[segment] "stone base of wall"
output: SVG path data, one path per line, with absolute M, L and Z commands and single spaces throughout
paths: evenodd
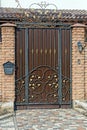
M 1 115 L 14 112 L 14 102 L 0 102 L 0 115 Z
M 73 103 L 73 108 L 80 107 L 82 107 L 87 110 L 87 100 L 74 100 Z
M 75 100 L 74 103 L 74 109 L 84 115 L 87 116 L 87 100 Z

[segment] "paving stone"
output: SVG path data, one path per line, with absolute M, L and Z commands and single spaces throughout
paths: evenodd
M 84 116 L 76 111 L 72 109 L 34 109 L 36 110 L 32 109 L 28 109 L 30 110 L 21 110 L 16 112 L 16 118 L 13 119 L 13 117 L 7 118 L 9 119 L 0 120 L 0 130 L 17 130 L 15 129 L 20 130 L 87 130 L 87 117 L 85 116 Z

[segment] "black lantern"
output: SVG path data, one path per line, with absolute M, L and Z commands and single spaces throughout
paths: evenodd
M 14 71 L 15 65 L 11 62 L 9 61 L 3 64 L 5 74 L 8 75 L 12 75 Z
M 79 42 L 77 42 L 78 49 L 80 53 L 82 52 L 83 48 L 82 44 L 79 40 Z

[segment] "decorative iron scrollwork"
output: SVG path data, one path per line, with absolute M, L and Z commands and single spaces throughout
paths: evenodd
M 58 95 L 54 94 L 54 98 L 55 97 Z
M 52 77 L 48 76 L 48 80 L 49 79 Z
M 36 5 L 40 7 L 41 9 L 45 9 L 49 6 L 51 5 L 55 7 L 56 11 L 57 10 L 57 6 L 55 4 L 51 3 L 47 3 L 46 1 L 42 1 L 41 3 L 33 3 L 28 7 L 30 8 L 34 5 Z M 17 7 L 22 8 L 21 4 L 20 4 L 19 0 L 15 0 L 16 4 L 17 2 Z
M 35 96 L 32 95 L 31 97 L 33 98 Z
M 22 84 L 25 84 L 25 82 L 26 81 L 22 80 Z
M 36 88 L 32 87 L 33 90 Z
M 38 87 L 42 85 L 41 84 L 37 84 Z
M 55 7 L 56 11 L 57 10 L 57 6 L 55 4 L 51 3 L 47 3 L 46 1 L 42 1 L 41 3 L 32 3 L 29 7 L 30 9 L 33 5 L 37 5 L 42 9 L 46 9 L 49 5 L 50 7 L 50 5 Z
M 55 88 L 58 88 L 58 84 L 57 85 L 56 83 Z
M 16 98 L 18 102 L 25 102 L 25 78 L 21 78 L 23 79 L 18 79 L 16 82 L 16 89 L 15 87 L 16 93 Z M 21 95 L 22 95 L 22 96 L 21 97 Z
M 65 102 L 69 102 L 70 100 L 70 79 L 64 76 L 62 76 L 62 101 Z
M 58 75 L 54 75 L 55 79 L 57 76 Z
M 30 87 L 33 85 L 29 84 Z
M 34 78 L 34 75 L 30 76 L 33 78 Z
M 30 79 L 30 81 L 33 81 L 33 79 Z
M 42 77 L 38 76 L 38 80 L 39 79 Z
M 60 88 L 59 83 L 59 79 L 57 70 L 53 69 L 52 67 L 46 66 L 40 66 L 38 67 L 37 67 L 28 74 L 30 75 L 27 75 L 28 81 L 28 93 L 29 93 L 28 97 L 29 103 L 49 103 L 51 104 L 58 103 L 59 99 L 59 97 L 58 92 Z M 21 78 L 16 81 L 16 95 L 17 101 L 22 103 L 26 102 L 25 97 L 25 82 L 26 76 L 22 78 Z M 62 94 L 62 98 L 61 96 L 62 102 L 67 102 L 67 104 L 70 100 L 70 79 L 62 75 L 61 80 L 62 78 L 62 89 L 61 87 Z
M 51 84 L 48 85 L 51 86 Z
M 29 79 L 29 83 L 30 83 L 32 87 L 29 87 L 29 99 L 30 103 L 41 103 L 39 102 L 44 103 L 55 103 L 53 102 L 57 103 L 58 101 L 58 88 L 59 90 L 58 85 L 58 75 L 56 70 L 48 66 L 40 66 L 36 68 L 30 73 Z M 32 75 L 34 75 L 34 77 L 33 77 L 31 82 L 31 79 Z M 32 99 L 32 95 L 34 96 Z M 34 89 L 33 87 L 34 85 Z M 54 99 L 56 100 L 53 100 Z

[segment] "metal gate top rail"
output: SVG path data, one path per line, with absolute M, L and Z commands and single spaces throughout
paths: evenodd
M 50 22 L 52 23 L 46 23 L 40 22 L 42 23 L 36 22 L 16 22 L 14 23 L 18 26 L 17 27 L 23 28 L 22 27 L 28 28 L 28 25 L 30 27 L 31 25 L 31 28 L 33 24 L 34 25 L 40 28 L 40 26 L 49 27 L 47 28 L 55 27 L 53 28 L 59 27 L 63 28 L 64 27 L 68 28 L 66 29 L 71 28 L 71 24 L 66 24 L 61 22 L 55 23 Z

